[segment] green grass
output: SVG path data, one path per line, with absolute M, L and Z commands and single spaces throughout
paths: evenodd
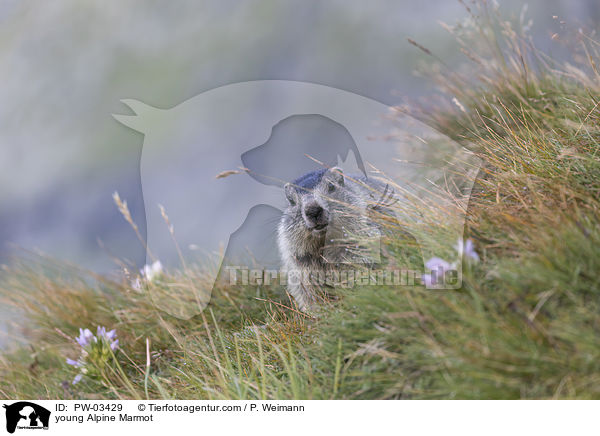
M 323 306 L 313 318 L 293 310 L 281 288 L 219 286 L 203 314 L 184 322 L 156 309 L 146 290 L 134 291 L 126 280 L 120 283 L 36 256 L 24 256 L 2 271 L 1 298 L 28 321 L 14 330 L 25 342 L 0 356 L 0 397 L 44 399 L 68 398 L 277 399 L 432 399 L 600 398 L 600 110 L 600 74 L 596 71 L 598 43 L 583 35 L 580 46 L 585 64 L 556 65 L 532 47 L 529 40 L 480 5 L 470 25 L 452 29 L 467 54 L 466 74 L 431 68 L 444 96 L 439 102 L 409 106 L 411 112 L 476 152 L 483 162 L 469 206 L 466 232 L 475 242 L 482 261 L 465 267 L 463 288 L 453 291 L 429 291 L 421 287 L 365 287 L 338 291 L 339 298 Z M 65 364 L 65 357 L 77 358 L 79 351 L 73 339 L 81 326 L 94 329 L 98 324 L 117 329 L 122 349 L 98 377 L 70 385 L 77 370 Z M 418 255 L 398 234 L 387 241 L 393 261 L 418 268 Z M 200 271 L 175 272 L 192 284 L 202 279 Z M 448 241 L 440 240 L 440 252 L 448 253 Z

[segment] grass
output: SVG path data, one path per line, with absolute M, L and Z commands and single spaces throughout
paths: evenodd
M 468 208 L 466 233 L 474 240 L 482 262 L 466 264 L 462 289 L 450 291 L 429 291 L 420 286 L 396 288 L 383 285 L 339 291 L 339 298 L 323 306 L 314 317 L 295 311 L 281 289 L 252 286 L 217 287 L 205 312 L 185 322 L 156 309 L 149 294 L 155 289 L 132 290 L 128 280 L 114 281 L 35 255 L 25 255 L 2 270 L 1 299 L 30 322 L 14 329 L 24 342 L 0 356 L 0 397 L 9 398 L 56 399 L 88 398 L 253 399 L 439 399 L 600 398 L 600 159 L 598 43 L 582 32 L 573 61 L 560 66 L 535 49 L 523 31 L 513 29 L 483 3 L 468 11 L 468 23 L 448 29 L 462 45 L 468 63 L 459 71 L 448 71 L 432 56 L 429 69 L 439 86 L 441 99 L 403 108 L 473 150 L 483 162 Z M 117 329 L 121 347 L 99 376 L 71 385 L 76 369 L 65 364 L 65 357 L 77 358 L 79 351 L 74 339 L 79 328 L 99 325 Z M 418 267 L 415 252 L 400 233 L 386 241 L 393 261 Z M 173 275 L 191 285 L 202 280 L 201 270 L 190 268 Z M 450 241 L 440 238 L 440 252 L 448 253 Z

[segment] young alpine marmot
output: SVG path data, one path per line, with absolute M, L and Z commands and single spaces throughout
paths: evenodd
M 346 176 L 339 167 L 311 171 L 285 186 L 285 193 L 288 203 L 278 226 L 278 244 L 283 267 L 287 275 L 288 291 L 294 298 L 299 308 L 306 311 L 325 293 L 323 287 L 332 287 L 332 278 L 339 277 L 341 272 L 379 262 L 379 243 L 381 235 L 380 227 L 373 219 L 375 214 L 382 209 L 383 199 L 393 197 L 389 186 L 373 179 L 368 179 L 363 176 Z

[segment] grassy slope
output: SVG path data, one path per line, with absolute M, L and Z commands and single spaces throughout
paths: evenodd
M 598 76 L 593 61 L 598 43 L 583 38 L 588 67 L 552 66 L 523 39 L 503 24 L 493 32 L 492 15 L 478 10 L 479 18 L 468 27 L 453 29 L 470 59 L 468 81 L 458 72 L 438 75 L 446 101 L 457 98 L 452 110 L 444 107 L 415 114 L 475 150 L 484 161 L 470 205 L 466 232 L 475 241 L 483 261 L 466 269 L 463 289 L 436 293 L 419 288 L 356 288 L 322 310 L 328 315 L 312 319 L 275 303 L 286 301 L 274 290 L 229 288 L 218 289 L 204 314 L 183 322 L 157 311 L 144 293 L 100 278 L 91 278 L 66 266 L 28 258 L 3 271 L 2 299 L 22 310 L 33 323 L 22 332 L 29 344 L 0 358 L 0 397 L 15 398 L 275 398 L 600 398 L 600 182 Z M 98 324 L 117 329 L 122 346 L 117 365 L 109 366 L 100 378 L 70 386 L 75 371 L 64 363 L 65 356 L 77 357 L 77 346 L 68 338 L 76 335 L 79 327 L 94 327 Z M 147 369 L 146 337 L 150 344 L 150 365 Z M 389 243 L 401 247 L 400 239 Z

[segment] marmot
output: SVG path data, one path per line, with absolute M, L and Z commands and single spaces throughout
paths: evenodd
M 278 227 L 278 243 L 283 269 L 287 273 L 288 291 L 293 297 L 301 310 L 308 310 L 323 292 L 322 285 L 324 277 L 329 278 L 334 274 L 343 270 L 377 262 L 379 255 L 380 226 L 373 220 L 374 210 L 383 205 L 386 199 L 392 198 L 389 186 L 373 179 L 368 179 L 364 176 L 346 176 L 339 167 L 309 172 L 284 187 L 288 205 L 283 214 Z

